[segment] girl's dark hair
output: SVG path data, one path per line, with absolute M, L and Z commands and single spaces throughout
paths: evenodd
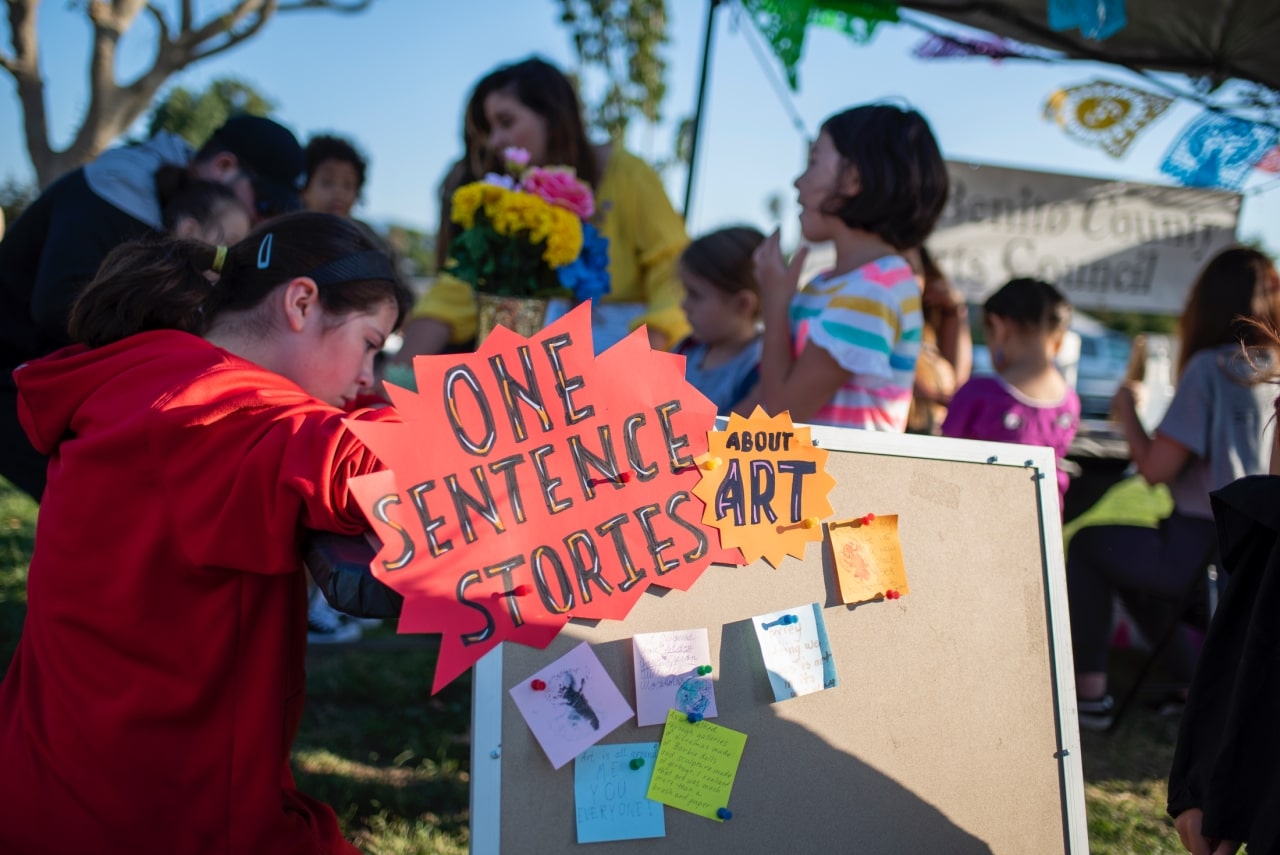
M 397 327 L 413 303 L 413 295 L 376 239 L 347 219 L 324 213 L 298 212 L 278 217 L 258 226 L 246 238 L 228 249 L 216 282 L 211 276 L 219 248 L 195 241 L 155 238 L 121 244 L 106 257 L 96 276 L 72 308 L 69 329 L 73 340 L 96 348 L 148 330 L 173 329 L 204 336 L 221 313 L 250 311 L 261 304 L 277 287 L 297 277 L 310 276 L 317 281 L 322 308 L 331 315 L 370 311 L 387 299 L 397 304 Z
M 452 196 L 458 188 L 479 178 L 472 170 L 468 157 L 464 156 L 453 164 L 446 173 L 438 188 L 440 212 L 440 221 L 436 236 L 435 247 L 436 271 L 446 270 L 451 243 L 462 231 L 462 227 L 451 219 Z
M 356 171 L 357 179 L 357 190 L 361 190 L 365 183 L 368 164 L 367 160 L 352 143 L 345 139 L 331 135 L 318 135 L 310 139 L 305 149 L 306 171 L 306 180 L 309 184 L 320 165 L 328 160 L 350 163 Z
M 217 182 L 196 178 L 183 167 L 168 165 L 160 167 L 155 176 L 156 190 L 162 213 L 162 226 L 171 233 L 182 218 L 190 218 L 201 224 L 205 224 L 225 206 L 229 204 L 243 207 L 243 203 L 230 187 Z
M 1223 345 L 1241 343 L 1251 346 L 1269 345 L 1273 343 L 1264 331 L 1280 329 L 1280 295 L 1274 287 L 1268 287 L 1268 279 L 1277 276 L 1274 264 L 1268 256 L 1257 250 L 1245 247 L 1234 247 L 1222 251 L 1212 258 L 1199 274 L 1188 296 L 1184 310 L 1179 320 L 1179 350 L 1177 377 L 1181 376 L 1191 357 L 1198 351 Z
M 578 177 L 593 187 L 598 186 L 600 173 L 594 150 L 587 136 L 580 102 L 572 82 L 555 66 L 539 58 L 533 57 L 516 63 L 499 67 L 478 82 L 469 100 L 466 115 L 466 129 L 482 141 L 489 137 L 491 129 L 484 114 L 484 103 L 489 95 L 500 92 L 512 94 L 522 104 L 541 116 L 546 121 L 547 143 L 546 159 L 548 164 L 569 166 L 575 169 Z M 501 171 L 501 152 L 488 152 L 478 146 L 475 151 L 482 159 L 471 164 L 472 171 L 481 175 L 488 171 Z
M 824 208 L 826 213 L 840 217 L 847 226 L 876 234 L 898 250 L 920 245 L 931 232 L 944 207 L 949 187 L 949 179 L 939 147 L 927 122 L 918 112 L 884 104 L 871 104 L 853 108 L 826 119 L 821 130 L 829 135 L 842 158 L 857 171 L 861 190 L 852 197 L 834 196 Z
M 1007 283 L 989 297 L 984 304 L 984 314 L 1000 317 L 1024 329 L 1051 332 L 1064 331 L 1069 326 L 1072 310 L 1069 301 L 1058 289 L 1045 281 L 1029 278 L 1016 278 Z
M 680 268 L 706 281 L 722 292 L 732 294 L 747 290 L 758 293 L 759 289 L 754 273 L 752 257 L 755 250 L 766 238 L 758 229 L 747 226 L 733 226 L 713 231 L 694 240 L 687 246 L 680 258 Z

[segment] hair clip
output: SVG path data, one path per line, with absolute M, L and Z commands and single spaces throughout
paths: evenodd
M 257 268 L 260 270 L 267 269 L 270 264 L 273 240 L 273 233 L 269 232 L 263 239 L 259 248 L 257 260 Z
M 215 254 L 210 270 L 216 274 L 220 274 L 228 253 L 228 247 L 224 245 L 218 245 Z

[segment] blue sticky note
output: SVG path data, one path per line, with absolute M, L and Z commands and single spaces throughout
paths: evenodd
M 653 742 L 598 744 L 587 749 L 575 758 L 574 779 L 578 844 L 584 843 L 665 837 L 664 805 L 646 798 L 657 757 L 659 743 Z M 644 764 L 634 769 L 631 762 L 638 757 Z
M 776 701 L 786 700 L 837 686 L 838 680 L 820 604 L 813 603 L 777 612 L 755 616 L 752 620 L 766 670 Z

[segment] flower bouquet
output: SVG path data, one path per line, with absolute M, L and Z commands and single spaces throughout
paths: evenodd
M 581 301 L 609 294 L 608 242 L 589 221 L 595 212 L 591 188 L 579 180 L 572 169 L 557 167 L 528 167 L 529 155 L 523 149 L 509 148 L 504 153 L 508 174 L 488 174 L 483 180 L 463 185 L 453 194 L 451 219 L 463 229 L 450 245 L 448 272 L 475 287 L 480 305 L 479 340 L 500 323 L 527 337 L 542 328 L 550 298 L 565 297 Z

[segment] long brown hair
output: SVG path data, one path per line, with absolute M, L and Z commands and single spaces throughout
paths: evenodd
M 1179 320 L 1180 351 L 1176 373 L 1179 379 L 1192 356 L 1202 350 L 1228 344 L 1242 343 L 1248 346 L 1274 346 L 1274 342 L 1264 333 L 1265 329 L 1280 329 L 1280 292 L 1267 284 L 1277 276 L 1273 261 L 1262 252 L 1248 247 L 1234 247 L 1222 251 L 1209 261 L 1197 278 L 1188 296 L 1185 308 Z
M 547 133 L 546 165 L 562 165 L 574 167 L 578 177 L 595 188 L 599 185 L 600 171 L 594 149 L 587 136 L 580 102 L 572 82 L 555 66 L 537 57 L 532 57 L 519 62 L 499 67 L 478 82 L 468 102 L 466 118 L 466 134 L 475 134 L 481 145 L 469 146 L 473 155 L 471 167 L 475 174 L 482 175 L 488 171 L 501 171 L 500 152 L 487 152 L 481 142 L 489 137 L 491 129 L 484 114 L 484 101 L 491 94 L 501 92 L 510 94 L 545 120 Z
M 357 224 L 327 213 L 299 212 L 268 220 L 232 247 L 220 248 L 196 241 L 155 238 L 123 244 L 108 254 L 94 279 L 72 308 L 69 327 L 72 340 L 97 348 L 143 331 L 173 329 L 204 336 L 220 314 L 257 308 L 276 287 L 299 276 L 315 277 L 324 312 L 337 315 L 370 310 L 387 299 L 398 306 L 397 327 L 412 304 L 413 296 L 375 237 Z

